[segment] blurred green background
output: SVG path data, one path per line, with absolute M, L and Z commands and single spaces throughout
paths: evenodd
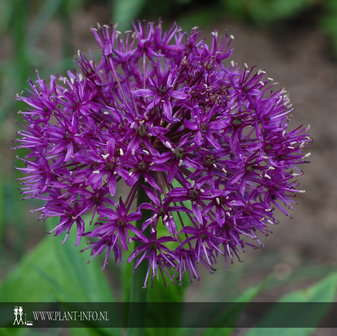
M 120 288 L 128 282 L 129 269 L 123 271 L 111 263 L 104 273 L 100 272 L 101 259 L 87 265 L 88 253 L 81 253 L 70 241 L 62 248 L 61 237 L 53 238 L 46 235 L 48 224 L 37 220 L 37 214 L 28 212 L 40 204 L 33 200 L 22 201 L 15 180 L 20 174 L 13 168 L 18 164 L 15 152 L 11 150 L 17 127 L 18 111 L 25 107 L 15 101 L 15 94 L 24 90 L 28 78 L 36 79 L 35 69 L 39 70 L 42 78 L 47 78 L 50 73 L 63 73 L 76 67 L 72 59 L 78 48 L 85 53 L 90 49 L 95 53 L 98 49 L 89 29 L 97 23 L 119 22 L 119 30 L 129 29 L 133 19 L 148 19 L 157 21 L 160 16 L 168 26 L 174 20 L 186 30 L 198 25 L 204 32 L 205 39 L 214 28 L 221 34 L 229 31 L 235 35 L 233 57 L 241 64 L 258 65 L 287 89 L 295 106 L 293 124 L 311 124 L 311 132 L 314 142 L 309 149 L 312 153 L 312 163 L 305 168 L 305 176 L 300 179 L 301 185 L 308 192 L 298 198 L 299 203 L 292 219 L 279 215 L 280 224 L 274 228 L 272 237 L 264 238 L 265 248 L 256 251 L 248 250 L 243 257 L 244 264 L 235 263 L 226 273 L 221 259 L 216 275 L 202 274 L 201 281 L 188 287 L 185 293 L 185 301 L 208 301 L 235 300 L 248 288 L 255 288 L 244 300 L 276 300 L 287 293 L 304 289 L 336 271 L 337 253 L 335 247 L 337 236 L 337 181 L 336 177 L 337 117 L 337 63 L 337 0 L 175 0 L 169 1 L 145 0 L 0 0 L 0 243 L 0 301 L 107 301 L 127 299 L 127 294 Z M 183 299 L 183 290 L 170 290 L 163 293 L 152 291 L 151 297 L 160 301 L 170 298 Z M 321 300 L 335 300 L 335 276 L 328 281 L 330 294 Z M 79 333 L 75 330 L 67 331 L 54 330 L 49 333 L 66 335 Z M 304 298 L 298 291 L 299 300 L 320 300 L 316 296 Z M 315 331 L 315 335 L 329 335 L 329 329 Z M 307 330 L 295 335 L 310 335 L 314 330 Z M 24 331 L 7 331 L 2 333 L 16 334 Z M 234 330 L 237 335 L 245 334 L 242 330 Z M 17 288 L 23 278 L 26 285 Z M 81 333 L 96 334 L 92 329 Z

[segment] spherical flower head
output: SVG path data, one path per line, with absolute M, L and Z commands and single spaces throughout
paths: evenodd
M 196 27 L 188 34 L 175 25 L 165 32 L 159 24 L 136 22 L 132 30 L 121 34 L 115 26 L 105 26 L 91 29 L 103 54 L 98 62 L 79 53 L 76 59 L 82 73 L 68 72 L 67 77 L 51 76 L 48 82 L 39 77 L 19 99 L 28 104 L 18 136 L 18 147 L 28 149 L 21 179 L 23 197 L 43 200 L 42 217 L 60 217 L 59 224 L 51 231 L 58 235 L 65 232 L 65 240 L 71 230 L 77 230 L 77 245 L 84 236 L 89 237 L 92 258 L 105 252 L 104 268 L 111 256 L 120 264 L 122 251 L 129 251 L 128 262 L 134 261 L 134 268 L 145 262 L 148 268 L 143 286 L 158 276 L 181 283 L 185 273 L 191 279 L 199 279 L 198 267 L 201 263 L 212 273 L 219 255 L 223 256 L 226 267 L 240 257 L 246 246 L 262 245 L 257 235 L 267 235 L 271 224 L 275 223 L 274 210 L 278 208 L 287 215 L 299 190 L 296 176 L 303 173 L 297 166 L 308 161 L 302 149 L 310 140 L 303 126 L 289 131 L 288 126 L 292 106 L 284 89 L 279 89 L 272 79 L 265 77 L 265 72 L 246 65 L 240 68 L 234 61 L 230 61 L 232 36 L 226 35 L 221 39 L 215 31 L 209 46 L 200 37 L 200 33 Z M 127 197 L 116 197 L 116 185 L 125 182 L 128 188 Z M 147 197 L 135 205 L 140 190 Z

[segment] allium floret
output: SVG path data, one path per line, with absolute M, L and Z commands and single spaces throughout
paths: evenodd
M 51 76 L 49 81 L 42 80 L 38 73 L 36 82 L 30 81 L 28 90 L 17 98 L 27 104 L 18 138 L 17 148 L 26 148 L 28 153 L 23 160 L 26 166 L 19 169 L 26 175 L 20 179 L 23 198 L 36 198 L 45 202 L 40 209 L 43 217 L 60 217 L 60 223 L 51 231 L 58 235 L 65 232 L 65 240 L 72 229 L 77 230 L 77 245 L 84 236 L 88 237 L 92 258 L 105 252 L 104 268 L 113 254 L 120 264 L 122 251 L 130 251 L 128 262 L 135 261 L 135 269 L 142 263 L 148 263 L 144 286 L 157 275 L 181 283 L 185 273 L 192 279 L 199 279 L 198 265 L 203 264 L 210 272 L 214 272 L 218 254 L 224 257 L 226 267 L 241 255 L 246 246 L 262 245 L 257 235 L 267 235 L 271 224 L 275 223 L 274 210 L 278 208 L 287 215 L 299 190 L 295 176 L 303 174 L 297 165 L 307 162 L 302 149 L 310 140 L 303 126 L 288 131 L 288 125 L 292 108 L 286 92 L 270 79 L 265 77 L 265 72 L 246 65 L 242 68 L 230 60 L 232 35 L 225 35 L 222 39 L 214 31 L 210 46 L 200 38 L 200 32 L 194 27 L 188 35 L 175 25 L 165 32 L 160 24 L 138 22 L 133 24 L 133 30 L 121 34 L 115 26 L 99 26 L 92 31 L 102 51 L 102 57 L 97 61 L 78 52 L 77 62 L 82 73 L 68 71 L 68 76 Z M 123 180 L 128 187 L 127 196 L 120 196 L 116 188 Z M 147 199 L 136 206 L 137 193 L 141 187 Z M 140 227 L 136 225 L 145 210 L 149 214 Z

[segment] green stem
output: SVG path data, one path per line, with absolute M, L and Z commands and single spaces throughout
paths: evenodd
M 137 268 L 132 275 L 131 289 L 130 298 L 130 303 L 128 325 L 128 336 L 144 336 L 144 326 L 146 314 L 147 289 L 143 287 L 148 266 L 147 262 L 144 260 Z M 137 194 L 137 206 L 145 202 L 148 202 L 149 200 L 144 189 L 141 185 L 143 181 L 141 181 Z M 138 230 L 141 230 L 143 222 L 151 217 L 151 210 L 142 210 L 142 218 L 136 222 L 136 226 Z M 137 248 L 141 243 L 135 240 L 134 248 Z M 134 302 L 138 302 L 142 303 L 141 306 L 133 305 Z M 132 327 L 136 325 L 141 325 L 138 328 Z M 144 233 L 148 236 L 148 231 Z

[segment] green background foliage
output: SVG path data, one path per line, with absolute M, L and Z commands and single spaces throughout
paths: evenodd
M 303 15 L 318 13 L 314 23 L 330 37 L 332 47 L 337 55 L 337 0 L 213 0 L 209 1 L 185 0 L 164 1 L 152 0 L 116 0 L 112 1 L 74 0 L 0 0 L 0 35 L 3 40 L 2 47 L 9 50 L 0 61 L 0 136 L 1 146 L 7 149 L 12 146 L 12 134 L 7 131 L 17 117 L 15 112 L 25 107 L 15 101 L 15 94 L 25 88 L 27 78 L 34 77 L 34 69 L 38 68 L 42 75 L 52 72 L 62 72 L 74 66 L 72 61 L 74 53 L 72 39 L 72 27 L 81 22 L 75 22 L 75 15 L 84 11 L 96 4 L 103 6 L 113 22 L 119 22 L 121 30 L 129 28 L 132 20 L 138 18 L 156 19 L 160 16 L 164 19 L 179 21 L 185 29 L 195 25 L 206 26 L 222 18 L 229 18 L 264 29 L 271 30 L 280 24 L 297 21 Z M 14 158 L 16 153 L 6 150 L 1 152 L 3 163 L 0 168 L 0 260 L 1 264 L 0 300 L 10 302 L 49 301 L 98 302 L 128 300 L 132 268 L 124 262 L 124 267 L 110 266 L 107 271 L 101 272 L 102 261 L 98 258 L 87 265 L 88 253 L 78 253 L 85 245 L 76 248 L 71 235 L 65 245 L 61 244 L 61 237 L 44 236 L 48 226 L 37 222 L 36 216 L 28 215 L 28 209 L 37 207 L 41 204 L 33 200 L 21 201 L 15 180 L 19 175 L 13 168 L 22 164 Z M 248 302 L 256 299 L 262 293 L 292 285 L 298 289 L 277 298 L 281 301 L 301 302 L 333 301 L 336 297 L 337 276 L 332 267 L 312 265 L 298 269 L 285 281 L 270 277 L 264 282 L 248 286 L 243 290 L 238 285 L 241 281 L 255 272 L 240 265 L 229 272 L 200 283 L 196 295 L 190 295 L 197 301 L 223 301 Z M 40 44 L 46 27 L 56 21 L 62 23 L 61 42 L 62 61 L 51 63 L 47 54 Z M 150 301 L 174 301 L 183 302 L 188 286 L 187 278 L 182 287 L 171 286 L 165 287 L 161 282 L 148 290 Z M 148 328 L 145 335 L 230 335 L 233 330 L 229 329 L 194 330 L 189 328 L 177 330 L 172 329 L 156 330 Z M 262 335 L 312 335 L 315 329 L 279 330 L 257 329 L 247 330 L 247 336 Z M 124 331 L 118 330 L 73 329 L 68 332 L 73 335 L 122 335 Z M 0 330 L 0 335 L 34 335 L 40 332 L 17 330 Z M 182 312 L 178 310 L 167 317 L 156 316 L 156 312 L 150 312 L 150 318 L 179 318 Z M 223 318 L 227 313 L 234 320 L 240 311 L 215 313 L 214 318 Z M 60 335 L 61 330 L 51 330 L 49 334 Z M 265 319 L 272 319 L 274 314 L 271 310 Z M 324 316 L 316 316 L 318 322 Z M 25 286 L 17 286 L 23 282 Z

